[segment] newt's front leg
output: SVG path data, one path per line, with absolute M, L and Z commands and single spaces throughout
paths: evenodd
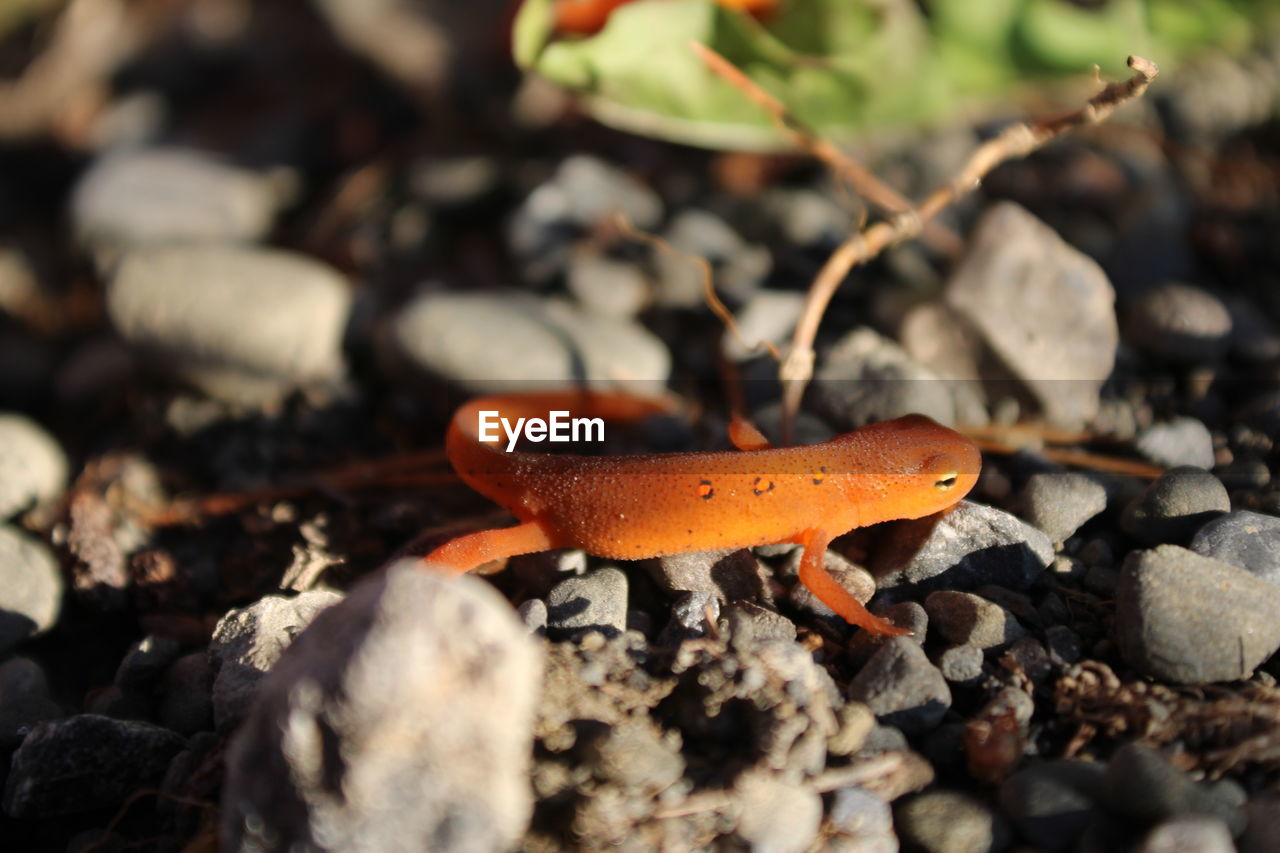
M 529 521 L 512 527 L 480 531 L 455 538 L 439 546 L 423 558 L 424 562 L 462 572 L 470 571 L 489 562 L 513 556 L 552 549 L 560 546 L 551 539 L 541 522 Z
M 848 622 L 873 634 L 896 636 L 911 635 L 911 631 L 896 626 L 884 619 L 872 614 L 824 569 L 825 553 L 832 537 L 824 530 L 811 530 L 798 539 L 804 549 L 798 574 L 800 582 L 824 604 Z

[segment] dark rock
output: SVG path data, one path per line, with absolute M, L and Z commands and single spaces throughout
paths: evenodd
M 1246 678 L 1280 646 L 1280 623 L 1274 617 L 1280 610 L 1280 588 L 1237 567 L 1201 556 L 1185 549 L 1168 545 L 1133 553 L 1125 562 L 1116 599 L 1116 638 L 1125 660 L 1145 674 L 1163 680 L 1190 684 Z
M 126 688 L 142 688 L 150 686 L 162 675 L 179 656 L 181 647 L 176 641 L 163 637 L 149 635 L 134 643 L 129 649 L 117 669 L 114 680 L 117 685 Z
M 0 753 L 6 755 L 19 745 L 31 728 L 40 723 L 61 717 L 63 711 L 50 695 L 48 681 L 44 671 L 36 661 L 22 657 L 13 657 L 0 664 Z
M 1138 743 L 1128 743 L 1119 748 L 1108 763 L 1103 780 L 1103 790 L 1108 809 L 1114 813 L 1150 822 L 1191 815 L 1203 815 L 1217 818 L 1225 822 L 1233 835 L 1239 834 L 1245 826 L 1244 795 L 1239 789 L 1197 783 L 1154 748 Z
M 740 549 L 676 554 L 660 557 L 644 563 L 656 582 L 670 592 L 705 592 L 713 594 L 722 601 L 747 600 L 767 600 L 766 590 L 769 579 L 767 571 L 749 549 Z
M 27 735 L 13 757 L 4 792 L 4 813 L 11 818 L 26 819 L 72 814 L 118 804 L 140 788 L 158 784 L 171 760 L 183 747 L 184 740 L 173 732 L 146 723 L 118 720 L 89 713 L 39 724 Z
M 248 607 L 229 611 L 215 626 L 208 652 L 214 675 L 212 694 L 215 721 L 220 732 L 237 726 L 247 712 L 261 679 L 274 665 L 284 650 L 319 612 L 341 600 L 342 596 L 331 591 L 313 590 L 294 597 L 266 596 Z
M 1084 644 L 1080 636 L 1067 625 L 1052 625 L 1045 630 L 1046 648 L 1053 663 L 1059 666 L 1071 664 L 1080 660 L 1083 654 Z
M 212 676 L 207 654 L 203 652 L 194 652 L 177 659 L 169 669 L 159 707 L 159 722 L 167 728 L 185 735 L 213 728 L 213 710 L 211 692 Z
M 1280 848 L 1280 796 L 1275 793 L 1263 793 L 1251 797 L 1246 806 L 1247 827 L 1237 840 L 1237 845 L 1240 853 L 1271 853 Z
M 1262 579 L 1280 586 L 1280 517 L 1239 510 L 1209 521 L 1198 530 L 1191 542 L 1190 548 L 1200 555 L 1231 564 L 1247 570 Z
M 929 619 L 924 607 L 915 601 L 904 601 L 890 605 L 878 603 L 869 608 L 872 613 L 889 621 L 896 626 L 912 631 L 908 638 L 920 644 L 924 643 L 928 633 Z M 866 631 L 857 631 L 848 645 L 848 654 L 852 662 L 858 665 L 862 665 L 891 638 L 887 636 L 876 634 Z
M 962 501 L 944 515 L 895 523 L 892 539 L 879 547 L 873 556 L 871 570 L 882 590 L 909 583 L 923 590 L 950 589 L 967 590 L 987 583 L 1019 590 L 1028 589 L 1054 558 L 1052 544 L 1044 534 L 1014 516 L 992 507 Z
M 0 654 L 4 654 L 29 637 L 47 631 L 56 623 L 61 607 L 64 582 L 58 563 L 51 551 L 41 542 L 12 527 L 0 525 Z
M 627 576 L 618 568 L 604 567 L 580 577 L 570 577 L 557 584 L 550 592 L 547 598 L 548 621 L 547 632 L 552 639 L 564 639 L 589 630 L 596 630 L 608 637 L 619 636 L 626 628 L 628 585 Z
M 1068 850 L 1097 812 L 1093 797 L 1100 786 L 1102 766 L 1073 761 L 1060 761 L 1028 767 L 1013 774 L 1000 786 L 999 801 L 1002 811 L 1014 824 L 1020 836 L 1030 843 L 1051 851 Z
M 1229 310 L 1216 296 L 1198 287 L 1178 282 L 1167 282 L 1145 292 L 1126 311 L 1126 337 L 1164 360 L 1182 363 L 1192 363 L 1212 361 L 1222 354 L 1228 345 L 1232 326 Z
M 726 611 L 731 641 L 736 649 L 747 649 L 763 643 L 781 640 L 790 642 L 795 640 L 797 636 L 796 626 L 788 619 L 780 614 L 750 602 L 738 601 L 731 604 Z
M 1166 422 L 1152 425 L 1140 431 L 1135 440 L 1135 446 L 1139 453 L 1157 465 L 1168 468 L 1183 466 L 1208 470 L 1214 468 L 1215 462 L 1212 436 L 1203 422 L 1195 418 L 1179 417 Z
M 220 839 L 225 849 L 423 850 L 449 851 L 507 849 L 521 836 L 532 808 L 529 777 L 533 717 L 542 669 L 540 646 L 515 617 L 508 603 L 481 579 L 421 572 L 413 561 L 403 561 L 357 585 L 341 603 L 325 610 L 285 653 L 264 682 L 250 716 L 228 746 Z
M 1043 532 L 1054 542 L 1064 542 L 1086 522 L 1104 510 L 1107 498 L 1105 488 L 1087 475 L 1075 473 L 1037 473 L 1029 479 L 1022 496 L 1026 520 Z
M 341 346 L 351 304 L 350 285 L 337 271 L 306 256 L 274 249 L 180 245 L 135 250 L 124 257 L 107 287 L 107 309 L 115 329 L 153 367 L 176 375 L 214 397 L 245 405 L 274 403 L 294 388 L 334 384 L 345 372 Z
M 1010 832 L 1004 820 L 981 801 L 965 793 L 943 789 L 935 789 L 898 802 L 894 807 L 895 825 L 905 847 L 925 853 L 998 853 L 1010 844 Z
M 68 469 L 66 457 L 57 441 L 37 423 L 22 415 L 5 413 L 0 413 L 0 523 L 34 505 L 50 501 L 59 495 L 66 484 Z
M 976 328 L 1000 360 L 1031 391 L 1050 422 L 1065 429 L 1078 429 L 1098 412 L 1099 390 L 1114 366 L 1119 336 L 1114 307 L 1115 293 L 1105 273 L 1093 260 L 1061 239 L 1054 231 L 1016 204 L 1005 202 L 993 205 L 982 217 L 971 239 L 969 253 L 955 271 L 945 290 L 945 300 Z
M 1122 519 L 1122 528 L 1146 544 L 1185 544 L 1206 523 L 1231 510 L 1230 500 L 1225 488 L 1216 476 L 1199 468 L 1179 467 L 1167 472 L 1151 484 L 1141 496 L 1129 504 Z
M 951 704 L 951 693 L 942 674 L 928 659 L 920 645 L 905 637 L 894 637 L 887 641 L 857 674 L 849 686 L 848 698 L 865 703 L 881 722 L 898 727 L 909 734 L 917 734 L 930 730 L 939 723 Z
M 1025 631 L 1013 616 L 998 605 L 978 595 L 950 590 L 941 590 L 930 593 L 923 603 L 930 619 L 930 623 L 944 639 L 954 644 L 966 644 L 986 649 L 1007 644 L 1024 635 Z

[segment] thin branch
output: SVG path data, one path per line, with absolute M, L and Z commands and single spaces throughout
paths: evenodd
M 793 423 L 806 387 L 812 377 L 815 356 L 813 345 L 820 322 L 831 299 L 854 265 L 867 262 L 885 249 L 919 234 L 923 226 L 954 201 L 977 187 L 990 171 L 1004 161 L 1030 154 L 1057 136 L 1069 130 L 1102 122 L 1119 106 L 1142 95 L 1159 72 L 1156 64 L 1141 57 L 1130 56 L 1127 64 L 1136 74 L 1124 82 L 1110 84 L 1078 110 L 1053 119 L 1019 124 L 1009 127 L 974 151 L 966 165 L 954 179 L 931 193 L 917 208 L 898 213 L 889 220 L 877 222 L 842 243 L 823 266 L 808 291 L 803 312 L 794 332 L 789 350 L 779 369 L 779 378 L 783 387 L 783 442 L 790 442 Z

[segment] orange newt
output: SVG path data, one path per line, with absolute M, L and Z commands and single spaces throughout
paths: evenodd
M 515 526 L 466 534 L 441 545 L 424 558 L 428 563 L 466 572 L 493 560 L 555 548 L 577 548 L 607 558 L 635 559 L 689 552 L 789 543 L 804 545 L 798 580 L 848 622 L 877 634 L 899 635 L 909 633 L 872 614 L 824 570 L 824 556 L 831 539 L 854 528 L 892 519 L 918 518 L 947 509 L 959 501 L 975 484 L 982 459 L 970 440 L 920 414 L 880 422 L 815 445 L 775 449 L 749 422 L 735 418 L 729 429 L 736 451 L 600 456 L 508 452 L 504 435 L 496 442 L 481 442 L 481 413 L 495 411 L 512 423 L 517 418 L 549 419 L 552 411 L 616 421 L 631 421 L 671 410 L 665 402 L 609 393 L 568 391 L 479 398 L 457 410 L 447 432 L 446 451 L 454 470 L 467 485 L 509 510 L 521 522 Z
M 591 34 L 601 30 L 613 10 L 634 0 L 556 0 L 555 7 L 556 28 L 557 32 Z M 756 15 L 762 15 L 771 11 L 778 4 L 779 0 L 715 0 L 723 7 Z

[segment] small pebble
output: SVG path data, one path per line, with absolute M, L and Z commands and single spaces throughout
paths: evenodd
M 1166 282 L 1144 293 L 1126 310 L 1126 340 L 1132 341 L 1164 360 L 1179 363 L 1212 362 L 1224 352 L 1229 343 L 1232 326 L 1229 310 L 1218 298 L 1204 289 L 1180 282 Z
M 1051 851 L 1068 850 L 1097 812 L 1093 798 L 1100 787 L 1103 768 L 1099 765 L 1076 761 L 1056 761 L 1040 765 L 1031 765 L 1013 774 L 1000 786 L 998 798 L 1002 811 L 1013 823 L 1021 837 L 1030 843 Z
M 1103 486 L 1085 474 L 1073 473 L 1037 473 L 1029 479 L 1023 492 L 1022 499 L 1026 520 L 1044 533 L 1055 543 L 1065 542 L 1086 522 L 1106 509 L 1106 492 Z
M 532 806 L 530 776 L 534 715 L 543 670 L 541 644 L 529 635 L 505 599 L 482 579 L 422 572 L 416 561 L 405 560 L 363 580 L 339 603 L 324 610 L 284 653 L 263 682 L 251 713 L 228 744 L 219 836 L 225 849 L 433 850 L 442 853 L 512 849 L 528 824 Z
M 899 849 L 898 838 L 894 830 L 893 814 L 888 803 L 878 796 L 860 787 L 838 788 L 833 794 L 828 816 L 828 827 L 832 834 L 823 841 L 824 849 L 844 853 L 896 853 Z
M 868 609 L 874 614 L 912 632 L 908 638 L 920 644 L 924 643 L 928 634 L 929 618 L 925 608 L 916 601 L 904 601 L 889 605 L 883 602 L 877 602 Z M 889 637 L 864 631 L 857 631 L 848 645 L 848 655 L 851 661 L 857 665 L 862 666 L 888 641 Z
M 1212 434 L 1201 420 L 1189 417 L 1178 417 L 1166 422 L 1154 424 L 1141 430 L 1135 438 L 1135 446 L 1139 453 L 1157 465 L 1168 468 L 1186 466 L 1208 470 L 1214 468 L 1215 462 Z
M 767 350 L 761 345 L 768 342 L 780 346 L 788 340 L 802 311 L 805 299 L 804 294 L 796 291 L 763 289 L 755 292 L 735 316 L 738 334 L 726 333 L 722 339 L 725 358 L 735 362 L 766 354 Z
M 1149 550 L 1133 552 L 1125 562 L 1116 596 L 1115 636 L 1125 660 L 1144 674 L 1162 680 L 1188 684 L 1245 679 L 1280 647 L 1280 623 L 1274 616 L 1280 609 L 1280 589 L 1240 568 L 1168 544 Z
M 1258 577 L 1280 586 L 1280 518 L 1244 510 L 1239 510 L 1209 521 L 1198 530 L 1191 542 L 1190 548 L 1198 554 L 1246 569 Z
M 342 595 L 326 590 L 311 590 L 293 597 L 266 596 L 248 607 L 230 610 L 215 626 L 208 652 L 214 675 L 212 694 L 215 721 L 219 731 L 227 731 L 235 727 L 247 713 L 262 678 L 298 634 L 323 610 L 342 600 Z
M 1238 787 L 1199 783 L 1173 765 L 1162 753 L 1146 745 L 1131 742 L 1123 745 L 1112 755 L 1103 778 L 1103 794 L 1109 810 L 1118 814 L 1145 821 L 1154 822 L 1193 814 L 1210 816 L 1225 822 L 1235 836 L 1245 827 L 1244 794 Z
M 988 584 L 1019 590 L 1027 589 L 1053 560 L 1054 552 L 1052 544 L 1044 533 L 1010 514 L 995 508 L 966 501 L 962 501 L 939 519 L 927 518 L 896 523 L 891 538 L 874 552 L 870 568 L 882 590 L 906 583 L 924 590 L 947 589 L 965 590 Z
M 1170 470 L 1156 480 L 1137 498 L 1127 506 L 1121 521 L 1122 528 L 1146 544 L 1186 544 L 1204 524 L 1231 510 L 1229 495 L 1219 479 L 1207 471 L 1190 467 L 1181 467 Z
M 1010 841 L 1010 832 L 1003 818 L 973 796 L 958 791 L 935 789 L 900 801 L 894 808 L 895 825 L 904 846 L 922 853 L 994 853 L 1005 849 Z
M 1083 655 L 1084 643 L 1080 636 L 1067 625 L 1056 624 L 1048 627 L 1045 631 L 1046 647 L 1051 660 L 1055 665 L 1062 666 L 1072 664 L 1080 660 Z
M 664 236 L 669 245 L 681 252 L 704 259 L 711 265 L 717 292 L 734 302 L 747 301 L 772 268 L 772 258 L 767 248 L 745 242 L 729 224 L 708 211 L 686 208 L 677 214 L 664 232 Z M 705 304 L 705 286 L 702 266 L 672 252 L 659 252 L 654 256 L 659 275 L 656 284 L 656 301 L 660 306 L 668 308 L 703 308 Z
M 745 650 L 761 644 L 780 640 L 793 643 L 797 636 L 796 625 L 781 614 L 747 601 L 734 601 L 726 611 L 731 642 L 736 649 Z
M 390 345 L 397 360 L 428 379 L 445 379 L 480 394 L 530 390 L 531 383 L 553 387 L 588 381 L 642 380 L 658 384 L 665 381 L 671 369 L 671 357 L 664 343 L 642 326 L 630 320 L 586 315 L 566 303 L 540 299 L 523 292 L 460 292 L 440 291 L 420 295 L 401 308 L 391 324 Z M 632 384 L 632 393 L 646 393 Z
M 570 577 L 557 584 L 547 596 L 547 634 L 552 639 L 566 639 L 589 630 L 596 630 L 608 637 L 616 637 L 626 630 L 628 583 L 625 573 L 613 566 L 598 569 L 580 577 Z
M 37 504 L 50 501 L 61 493 L 66 484 L 68 469 L 67 459 L 57 441 L 37 423 L 22 415 L 0 412 L 0 523 Z
M 39 723 L 61 717 L 63 711 L 50 695 L 48 680 L 43 668 L 35 661 L 24 657 L 13 657 L 0 664 L 0 752 L 7 755 L 19 745 L 29 730 Z
M 976 226 L 968 253 L 947 284 L 945 298 L 982 336 L 1000 360 L 1032 392 L 1050 423 L 1064 429 L 1079 429 L 1099 411 L 1099 390 L 1114 368 L 1119 335 L 1114 306 L 1115 290 L 1099 265 L 1022 207 L 1008 201 L 992 205 Z
M 706 636 L 711 628 L 718 622 L 721 610 L 720 600 L 710 592 L 702 591 L 688 591 L 681 594 L 672 605 L 670 618 L 659 639 L 659 645 L 674 646 L 687 639 L 694 639 Z
M 169 243 L 235 243 L 256 241 L 266 235 L 273 221 L 278 198 L 268 177 L 225 163 L 201 151 L 176 148 L 141 148 L 112 153 L 96 161 L 81 177 L 71 196 L 72 227 L 82 243 L 94 249 L 125 249 Z
M 162 778 L 171 759 L 182 749 L 185 740 L 174 732 L 142 722 L 119 720 L 91 714 L 83 714 L 42 723 L 31 730 L 15 753 L 4 788 L 3 811 L 9 818 L 24 819 L 69 815 L 117 805 L 139 789 L 156 785 Z
M 683 591 L 711 593 L 723 601 L 748 600 L 765 600 L 769 580 L 767 572 L 753 553 L 747 549 L 686 553 L 663 556 L 644 563 L 654 580 L 664 589 L 674 592 Z
M 897 344 L 870 328 L 861 327 L 847 334 L 820 358 L 812 386 L 820 412 L 842 429 L 858 428 L 875 421 L 890 419 L 913 413 L 924 414 L 945 425 L 954 425 L 957 420 L 957 401 L 953 390 L 964 385 L 941 380 L 937 375 L 916 363 Z
M 984 654 L 982 649 L 974 645 L 958 645 L 946 648 L 937 658 L 937 667 L 947 681 L 951 684 L 963 686 L 973 686 L 983 675 Z
M 849 684 L 848 698 L 866 704 L 881 722 L 897 727 L 910 735 L 929 731 L 939 723 L 951 704 L 951 694 L 944 676 L 929 660 L 918 643 L 904 637 L 892 637 L 876 652 Z
M 107 287 L 107 311 L 116 330 L 144 359 L 145 364 L 175 374 L 215 398 L 248 405 L 272 403 L 296 387 L 336 382 L 345 372 L 341 346 L 351 304 L 350 285 L 337 271 L 309 257 L 276 249 L 183 245 L 134 250 L 125 256 Z
M 1228 826 L 1220 819 L 1203 816 L 1181 816 L 1171 818 L 1159 824 L 1133 849 L 1133 853 L 1237 853 Z
M 180 645 L 175 641 L 164 637 L 148 635 L 130 646 L 117 669 L 114 680 L 117 685 L 124 688 L 147 688 L 158 679 L 180 655 Z
M 810 848 L 818 834 L 823 810 L 821 798 L 809 789 L 792 785 L 764 772 L 748 772 L 739 778 L 734 789 L 737 818 L 737 833 L 753 850 L 771 853 L 802 853 Z M 778 815 L 786 815 L 786 820 L 779 820 Z
M 625 319 L 635 317 L 648 303 L 650 286 L 641 270 L 634 264 L 593 254 L 576 254 L 572 257 L 566 276 L 567 288 L 587 312 L 603 317 Z
M 954 644 L 968 644 L 984 650 L 1007 644 L 1024 635 L 1025 631 L 1012 614 L 991 601 L 974 594 L 950 590 L 941 590 L 930 593 L 925 599 L 924 606 L 930 617 L 930 624 L 934 626 L 944 639 Z
M 51 629 L 57 621 L 61 607 L 64 584 L 62 573 L 57 560 L 46 545 L 13 527 L 0 525 L 0 655 L 5 654 L 27 638 Z
M 549 619 L 549 611 L 545 601 L 536 598 L 528 600 L 521 604 L 517 610 L 518 616 L 531 634 L 545 637 Z

